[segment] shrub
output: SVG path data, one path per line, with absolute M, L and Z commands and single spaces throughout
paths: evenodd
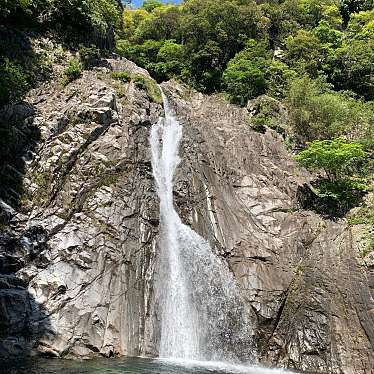
M 360 143 L 350 143 L 339 137 L 338 139 L 318 141 L 312 142 L 307 149 L 299 153 L 295 158 L 300 164 L 310 170 L 314 170 L 323 169 L 331 182 L 336 180 L 350 175 L 356 171 L 366 158 L 367 154 Z
M 304 189 L 304 196 L 300 200 L 304 208 L 311 208 L 319 213 L 328 215 L 334 217 L 342 217 L 352 208 L 360 203 L 365 195 L 369 190 L 366 180 L 358 177 L 360 168 L 364 165 L 367 155 L 362 145 L 358 143 L 350 143 L 341 138 L 332 140 L 318 141 L 313 141 L 307 149 L 299 153 L 295 158 L 300 164 L 310 170 L 317 170 L 322 169 L 325 171 L 327 178 L 320 178 L 314 183 L 315 189 L 312 194 L 308 191 Z
M 127 83 L 131 81 L 131 76 L 126 72 L 122 72 L 123 71 L 119 72 L 113 72 L 111 75 L 112 79 L 118 80 L 124 82 L 122 83 Z
M 62 80 L 62 84 L 65 85 L 77 79 L 81 76 L 82 72 L 82 67 L 80 62 L 79 59 L 75 58 L 71 58 L 68 63 L 64 70 L 64 76 Z
M 356 98 L 349 92 L 333 92 L 330 87 L 323 79 L 317 80 L 312 80 L 307 77 L 303 77 L 293 80 L 287 99 L 287 108 L 289 112 L 291 125 L 298 138 L 303 142 L 318 139 L 329 139 L 342 136 L 349 133 L 353 139 L 367 138 L 369 130 L 372 126 L 374 115 L 374 108 L 373 104 L 364 102 Z
M 93 45 L 90 46 L 92 47 L 85 47 L 84 45 L 80 45 L 79 48 L 79 56 L 83 69 L 89 69 L 96 65 L 97 65 L 100 60 L 100 50 Z
M 29 86 L 28 76 L 20 64 L 7 58 L 0 66 L 0 106 L 5 104 L 10 101 L 15 99 L 22 95 L 27 89 Z
M 132 80 L 136 87 L 142 90 L 145 90 L 150 100 L 157 103 L 162 103 L 162 97 L 160 89 L 157 84 L 154 80 L 147 77 L 145 77 L 141 75 L 137 75 L 133 76 Z
M 144 76 L 139 75 L 135 75 L 132 79 L 136 87 L 143 90 L 146 89 L 146 81 Z

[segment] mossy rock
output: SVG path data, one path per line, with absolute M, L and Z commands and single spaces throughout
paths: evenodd
M 141 90 L 145 90 L 150 100 L 153 102 L 160 104 L 163 102 L 162 97 L 161 91 L 157 83 L 152 79 L 142 75 L 135 75 L 131 78 L 134 84 L 137 88 Z

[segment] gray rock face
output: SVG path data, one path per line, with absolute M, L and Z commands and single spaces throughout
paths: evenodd
M 10 219 L 11 209 L 2 209 L 1 217 L 10 222 L 12 229 L 3 234 L 0 249 L 9 256 L 9 246 L 14 242 L 14 262 L 21 262 L 15 270 L 18 277 L 28 284 L 28 296 L 47 311 L 49 326 L 34 348 L 43 354 L 67 357 L 88 357 L 96 355 L 137 355 L 143 350 L 144 328 L 149 300 L 154 252 L 154 240 L 158 226 L 157 206 L 149 161 L 148 134 L 150 124 L 157 120 L 162 110 L 160 105 L 151 102 L 145 91 L 136 90 L 133 84 L 123 84 L 112 81 L 110 69 L 99 69 L 95 71 L 85 72 L 84 76 L 64 89 L 51 85 L 32 93 L 29 99 L 37 110 L 32 122 L 40 129 L 42 139 L 24 178 L 24 193 L 21 204 L 28 212 L 22 216 L 16 213 Z M 132 74 L 149 74 L 127 61 L 109 61 L 115 69 L 125 70 Z M 14 331 L 10 329 L 6 334 L 11 337 Z M 8 309 L 15 309 L 9 303 L 5 303 Z M 20 309 L 25 302 L 19 301 Z
M 90 357 L 98 355 L 156 355 L 160 319 L 155 313 L 152 282 L 158 249 L 158 203 L 152 176 L 148 138 L 150 125 L 155 122 L 162 111 L 162 106 L 132 83 L 123 84 L 111 79 L 110 69 L 102 68 L 84 73 L 83 77 L 62 89 L 52 84 L 30 94 L 29 101 L 36 110 L 27 120 L 40 128 L 41 139 L 25 169 L 22 201 L 17 210 L 1 203 L 0 266 L 4 275 L 0 277 L 0 309 L 9 317 L 0 323 L 0 335 L 6 343 L 17 339 L 22 351 L 31 351 L 59 357 Z M 256 320 L 257 355 L 261 363 L 321 373 L 374 373 L 373 270 L 358 265 L 354 233 L 342 222 L 332 222 L 298 208 L 297 195 L 299 187 L 309 182 L 311 177 L 296 166 L 278 134 L 271 129 L 260 135 L 248 125 L 249 111 L 228 104 L 219 96 L 203 96 L 173 82 L 162 84 L 184 127 L 184 138 L 181 151 L 182 161 L 176 181 L 175 202 L 183 220 L 210 242 L 213 250 L 226 259 Z M 128 61 L 108 60 L 110 68 L 148 77 L 148 73 Z M 13 345 L 0 346 L 0 356 L 16 353 Z

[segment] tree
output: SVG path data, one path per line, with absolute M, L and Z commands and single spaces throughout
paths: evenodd
M 328 47 L 332 47 L 336 48 L 341 47 L 343 38 L 343 33 L 340 31 L 330 26 L 330 25 L 327 21 L 321 20 L 316 28 L 314 28 L 313 33 L 320 41 L 322 43 L 328 46 Z
M 146 11 L 151 12 L 155 9 L 159 7 L 163 6 L 163 5 L 162 1 L 156 0 L 144 0 L 142 8 L 144 8 Z
M 312 32 L 304 30 L 299 30 L 296 35 L 288 37 L 286 40 L 286 52 L 284 57 L 284 61 L 288 61 L 290 66 L 302 73 L 306 72 L 308 74 L 312 77 L 317 77 L 320 70 L 323 70 L 324 63 L 326 62 L 326 55 L 324 47 L 318 37 L 313 34 Z
M 351 16 L 353 13 L 357 13 L 364 10 L 369 10 L 373 8 L 373 0 L 342 0 L 341 5 L 341 11 L 345 27 L 347 25 L 349 21 Z
M 336 88 L 343 90 L 352 90 L 368 100 L 374 100 L 374 37 L 367 40 L 355 39 L 346 40 L 343 46 L 335 51 L 335 54 L 331 63 L 332 69 L 331 78 Z
M 230 98 L 232 102 L 242 105 L 246 105 L 247 101 L 266 92 L 267 84 L 266 77 L 269 66 L 271 62 L 271 55 L 265 43 L 259 43 L 254 40 L 250 40 L 247 44 L 247 47 L 236 55 L 229 63 L 223 75 L 223 81 Z
M 341 138 L 331 140 L 313 141 L 306 150 L 299 153 L 295 158 L 300 164 L 310 170 L 314 170 L 323 169 L 330 181 L 333 181 L 344 178 L 352 174 L 359 164 L 363 162 L 367 154 L 364 150 L 362 144 L 358 143 L 350 143 Z
M 352 139 L 359 139 L 366 136 L 367 129 L 371 127 L 374 119 L 373 105 L 363 102 L 347 92 L 335 92 L 331 89 L 331 85 L 327 84 L 325 80 L 313 80 L 305 76 L 293 81 L 287 97 L 287 106 L 290 118 L 290 123 L 294 132 L 302 142 L 312 141 L 317 139 L 322 140 L 342 136 L 348 133 Z

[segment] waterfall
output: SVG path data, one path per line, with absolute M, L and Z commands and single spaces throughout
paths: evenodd
M 180 162 L 179 147 L 182 136 L 182 127 L 170 106 L 167 97 L 163 94 L 165 116 L 152 126 L 150 137 L 153 173 L 160 202 L 160 254 L 157 287 L 161 312 L 161 331 L 159 351 L 160 358 L 167 358 L 189 360 L 242 362 L 253 360 L 253 331 L 251 327 L 250 315 L 243 302 L 234 279 L 226 263 L 214 253 L 206 241 L 182 222 L 173 205 L 173 187 L 174 175 Z

